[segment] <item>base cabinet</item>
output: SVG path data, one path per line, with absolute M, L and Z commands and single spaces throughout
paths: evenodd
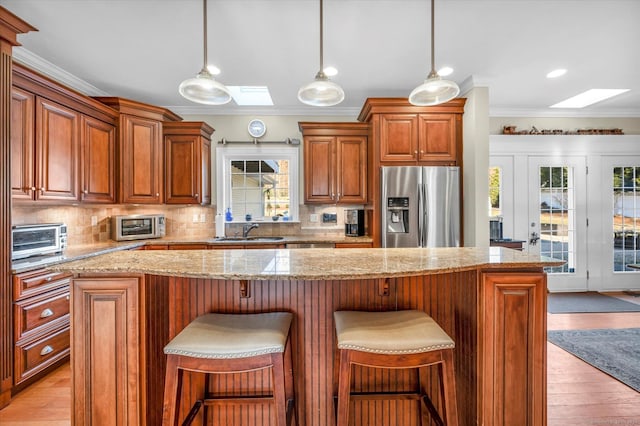
M 70 351 L 69 327 L 70 323 L 70 274 L 62 273 L 54 273 L 42 269 L 13 275 L 13 296 L 14 376 L 14 391 L 18 391 L 49 372 L 61 362 L 68 358 Z
M 144 354 L 140 333 L 140 320 L 144 306 L 140 302 L 139 294 L 143 289 L 143 278 L 129 277 L 127 278 L 94 278 L 90 279 L 76 278 L 73 283 L 73 313 L 72 317 L 73 337 L 72 365 L 73 425 L 147 425 L 146 418 L 142 412 L 142 390 L 145 385 L 145 376 L 140 367 L 140 359 Z
M 529 426 L 546 424 L 546 276 L 542 273 L 483 273 L 481 279 L 481 287 L 482 319 L 485 326 L 482 333 L 482 347 L 484 347 L 482 384 L 478 390 L 485 400 L 483 411 L 484 424 L 499 425 L 516 425 Z

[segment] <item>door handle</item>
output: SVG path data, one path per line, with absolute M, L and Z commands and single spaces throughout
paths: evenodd
M 535 246 L 540 238 L 537 232 L 531 232 L 529 243 L 530 245 Z

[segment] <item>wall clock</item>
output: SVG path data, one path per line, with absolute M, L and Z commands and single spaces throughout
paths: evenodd
M 263 136 L 266 132 L 266 127 L 265 123 L 261 120 L 258 119 L 254 119 L 249 122 L 248 127 L 248 131 L 251 136 L 255 138 L 259 138 Z

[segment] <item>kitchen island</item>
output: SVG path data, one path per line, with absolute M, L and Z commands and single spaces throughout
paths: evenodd
M 296 403 L 299 425 L 333 425 L 334 335 L 333 310 L 375 310 L 420 309 L 431 315 L 456 342 L 455 361 L 459 417 L 462 425 L 546 425 L 546 276 L 542 268 L 561 264 L 554 260 L 496 247 L 488 248 L 305 250 L 226 250 L 122 251 L 57 265 L 52 269 L 75 273 L 71 292 L 73 407 L 74 424 L 161 424 L 165 360 L 162 347 L 195 317 L 208 312 L 240 313 L 285 310 L 294 313 L 292 340 Z M 358 402 L 354 408 L 355 425 L 418 424 L 419 412 L 416 401 L 386 401 Z M 416 385 L 416 375 L 401 370 L 388 372 L 360 367 L 355 369 L 355 390 L 402 391 Z M 270 386 L 268 370 L 216 377 L 209 382 L 209 390 L 220 393 L 241 392 L 259 394 Z M 214 424 L 270 424 L 271 414 L 268 404 L 259 410 L 236 405 L 212 412 Z M 200 395 L 202 379 L 186 374 L 182 410 L 186 410 Z M 435 405 L 440 404 L 436 371 L 428 380 Z

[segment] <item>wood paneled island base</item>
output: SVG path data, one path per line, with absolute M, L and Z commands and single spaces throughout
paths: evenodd
M 555 263 L 501 248 L 500 263 L 489 259 L 489 249 L 472 249 L 487 252 L 487 261 L 455 266 L 424 266 L 425 255 L 442 259 L 454 254 L 436 249 L 361 249 L 357 253 L 379 255 L 381 250 L 422 250 L 407 255 L 421 258 L 422 271 L 408 270 L 405 276 L 387 263 L 371 270 L 373 278 L 333 276 L 328 265 L 321 275 L 309 259 L 309 275 L 325 276 L 321 279 L 282 278 L 283 273 L 260 275 L 248 271 L 243 279 L 236 270 L 207 274 L 169 271 L 162 274 L 145 273 L 154 266 L 134 267 L 139 257 L 153 252 L 112 254 L 121 264 L 109 272 L 86 260 L 58 266 L 76 273 L 72 292 L 72 357 L 74 425 L 89 424 L 97 420 L 110 424 L 161 425 L 162 400 L 165 360 L 162 347 L 194 318 L 208 312 L 229 313 L 287 311 L 294 313 L 292 328 L 293 366 L 299 425 L 334 425 L 334 389 L 335 365 L 333 312 L 340 309 L 381 311 L 419 308 L 431 315 L 456 342 L 455 365 L 460 425 L 546 425 L 546 277 L 541 267 Z M 418 405 L 415 401 L 357 401 L 352 410 L 356 425 L 420 425 Z M 391 371 L 357 367 L 353 381 L 354 391 L 401 391 L 415 388 L 416 375 L 403 370 Z M 270 387 L 268 370 L 213 378 L 209 384 L 211 392 L 259 394 Z M 239 405 L 211 410 L 211 424 L 240 425 L 267 425 L 273 422 L 268 404 L 254 409 Z M 291 271 L 302 258 L 304 250 L 258 250 L 263 254 L 234 253 L 234 268 L 242 257 L 250 264 L 271 253 L 275 261 L 285 252 L 289 260 L 290 275 L 300 275 Z M 191 375 L 185 379 L 182 410 L 187 410 L 202 391 L 203 383 Z M 201 256 L 197 261 L 213 265 L 218 261 L 205 251 L 171 253 L 180 260 L 181 256 Z M 434 368 L 429 393 L 439 407 L 437 374 Z M 328 249 L 324 261 L 330 265 L 334 257 Z M 121 265 L 130 259 L 129 273 Z M 153 256 L 146 259 L 151 262 L 160 260 Z

